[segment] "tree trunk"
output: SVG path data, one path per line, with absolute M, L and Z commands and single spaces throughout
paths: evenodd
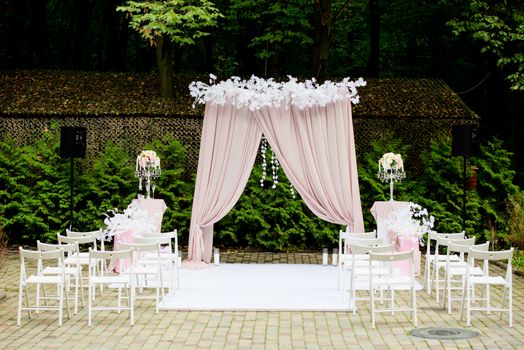
M 171 44 L 169 40 L 164 36 L 158 36 L 155 38 L 156 48 L 156 53 L 157 63 L 159 68 L 160 80 L 160 88 L 161 96 L 165 98 L 174 98 L 173 85 L 173 70 L 171 48 Z
M 331 0 L 315 0 L 315 35 L 313 51 L 312 66 L 312 72 L 317 81 L 323 82 L 327 75 L 327 68 L 329 49 L 331 38 L 332 15 L 331 10 Z
M 367 73 L 368 77 L 379 77 L 380 57 L 380 19 L 379 4 L 379 0 L 369 0 L 369 14 L 370 36 L 370 51 L 367 69 Z

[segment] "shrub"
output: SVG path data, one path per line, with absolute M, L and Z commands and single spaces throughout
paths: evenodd
M 517 192 L 510 196 L 507 201 L 507 209 L 509 217 L 508 224 L 508 233 L 507 237 L 509 242 L 514 245 L 518 247 L 522 251 L 524 248 L 524 192 L 520 191 L 522 192 Z

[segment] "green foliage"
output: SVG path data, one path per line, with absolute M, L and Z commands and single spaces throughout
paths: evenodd
M 156 151 L 162 162 L 162 172 L 161 176 L 157 181 L 157 187 L 155 191 L 155 197 L 163 199 L 167 206 L 166 212 L 164 214 L 162 224 L 162 231 L 165 232 L 177 229 L 179 237 L 180 244 L 187 244 L 187 239 L 189 235 L 189 231 L 193 196 L 194 190 L 194 181 L 187 182 L 183 181 L 184 166 L 186 155 L 186 150 L 182 144 L 171 134 L 167 134 L 160 140 L 155 140 L 146 148 Z
M 261 166 L 256 164 L 246 187 L 239 201 L 226 217 L 215 225 L 215 244 L 226 246 L 248 246 L 273 251 L 293 250 L 319 248 L 326 246 L 334 246 L 338 240 L 338 231 L 342 227 L 324 221 L 313 215 L 295 191 L 295 199 L 292 194 L 290 185 L 283 172 L 279 172 L 279 182 L 275 189 L 271 188 L 273 182 L 265 181 L 264 187 L 259 186 L 262 173 Z
M 407 172 L 407 178 L 395 185 L 395 199 L 415 202 L 426 208 L 435 218 L 435 229 L 439 232 L 458 232 L 462 230 L 463 170 L 463 157 L 451 157 L 451 145 L 448 139 L 433 141 L 429 150 L 421 153 L 420 158 L 424 168 L 422 173 L 414 176 L 409 171 L 409 158 L 405 157 L 404 162 Z M 467 189 L 466 194 L 466 219 L 465 226 L 467 235 L 475 235 L 480 241 L 495 240 L 499 237 L 498 244 L 504 246 L 508 229 L 508 214 L 505 205 L 508 198 L 519 190 L 513 183 L 515 173 L 511 168 L 511 153 L 504 149 L 500 140 L 493 139 L 480 147 L 480 156 L 468 159 L 466 177 L 472 176 L 471 167 L 477 167 L 478 181 L 477 189 Z M 367 229 L 374 228 L 375 222 L 365 209 L 371 207 L 374 201 L 388 199 L 388 188 L 376 179 L 377 162 L 381 155 L 387 151 L 410 155 L 409 148 L 400 144 L 387 135 L 373 144 L 373 150 L 364 156 L 359 165 L 359 177 L 362 203 Z
M 389 200 L 389 183 L 384 183 L 377 177 L 378 171 L 378 160 L 387 152 L 399 153 L 403 156 L 404 164 L 409 164 L 409 159 L 408 154 L 409 146 L 394 138 L 392 134 L 386 133 L 371 145 L 371 150 L 365 153 L 357 154 L 358 162 L 359 187 L 366 231 L 370 231 L 376 228 L 376 222 L 369 210 L 375 201 L 382 201 Z M 409 200 L 406 185 L 408 181 L 404 180 L 394 184 L 394 200 Z
M 508 220 L 508 234 L 507 238 L 509 242 L 516 246 L 520 249 L 524 249 L 524 192 L 517 192 L 508 197 L 507 204 L 507 208 L 509 217 Z
M 137 181 L 134 175 L 134 168 L 133 155 L 121 146 L 109 143 L 105 148 L 103 153 L 94 162 L 93 166 L 80 176 L 80 180 L 78 181 L 75 199 L 75 214 L 74 219 L 75 227 L 80 227 L 82 231 L 94 230 L 105 226 L 103 224 L 104 215 L 108 210 L 116 208 L 120 210 L 127 206 L 136 195 L 136 186 Z
M 153 1 L 127 1 L 125 6 L 121 6 L 117 7 L 117 11 L 126 12 L 130 18 L 129 26 L 138 32 L 153 45 L 156 43 L 157 38 L 165 35 L 172 41 L 180 45 L 191 45 L 195 44 L 195 39 L 208 35 L 207 28 L 216 26 L 216 21 L 221 15 L 211 2 L 207 0 L 177 0 Z
M 49 241 L 56 240 L 56 232 L 63 232 L 69 223 L 70 173 L 70 162 L 58 156 L 59 138 L 59 130 L 54 126 L 50 131 L 46 131 L 34 145 L 18 146 L 10 139 L 0 140 L 0 225 L 11 243 L 34 244 L 36 240 Z M 136 197 L 138 181 L 134 176 L 135 162 L 135 154 L 122 146 L 109 143 L 91 166 L 75 162 L 74 193 L 74 229 L 86 231 L 105 227 L 103 223 L 104 215 L 108 210 L 115 208 L 122 210 Z M 156 149 L 162 158 L 165 169 L 157 185 L 156 198 L 164 198 L 168 207 L 163 223 L 165 230 L 178 228 L 180 233 L 187 237 L 187 232 L 184 228 L 189 227 L 190 207 L 193 190 L 193 183 L 188 184 L 181 181 L 185 156 L 185 148 L 169 134 L 162 139 L 152 142 L 151 148 Z
M 502 1 L 470 0 L 469 7 L 461 17 L 452 20 L 447 23 L 452 27 L 454 35 L 466 33 L 482 44 L 481 52 L 494 54 L 497 59 L 497 65 L 502 68 L 508 68 L 511 73 L 506 77 L 512 84 L 511 89 L 523 91 L 524 89 L 524 9 L 519 1 Z
M 0 224 L 11 244 L 18 243 L 34 244 L 35 240 L 54 240 L 56 232 L 64 230 L 69 220 L 69 162 L 58 156 L 59 132 L 57 127 L 51 127 L 35 144 L 18 147 L 9 137 L 0 141 Z M 257 163 L 239 201 L 226 217 L 215 225 L 215 244 L 229 247 L 252 247 L 275 251 L 313 249 L 336 244 L 341 226 L 325 222 L 313 215 L 295 192 L 295 197 L 282 169 L 279 175 L 280 180 L 275 189 L 268 180 L 260 187 L 261 167 Z M 456 232 L 462 230 L 463 161 L 461 157 L 452 157 L 449 139 L 434 141 L 430 149 L 419 154 L 421 162 L 425 166 L 421 174 L 409 173 L 413 150 L 390 135 L 386 134 L 375 142 L 369 152 L 360 154 L 359 173 L 361 198 L 367 231 L 373 229 L 376 224 L 369 211 L 375 200 L 389 200 L 389 185 L 377 179 L 378 159 L 386 152 L 402 153 L 408 177 L 395 185 L 394 199 L 416 202 L 429 210 L 436 220 L 436 230 L 440 232 Z M 470 166 L 478 167 L 478 187 L 467 190 L 466 229 L 468 235 L 476 235 L 480 241 L 498 239 L 498 246 L 521 242 L 523 229 L 522 192 L 513 184 L 514 172 L 511 168 L 511 153 L 505 150 L 500 140 L 494 139 L 480 147 L 480 156 L 469 158 L 467 176 L 471 175 Z M 109 144 L 91 166 L 81 163 L 75 165 L 74 229 L 93 230 L 103 226 L 104 213 L 113 208 L 124 209 L 136 196 L 138 180 L 134 177 L 135 153 L 120 145 Z M 163 173 L 156 185 L 155 197 L 164 199 L 168 207 L 163 220 L 163 231 L 178 229 L 182 244 L 187 244 L 190 221 L 194 181 L 183 181 L 186 151 L 182 144 L 171 135 L 165 135 L 162 139 L 152 141 L 146 148 L 155 150 L 162 160 Z
M 32 146 L 17 146 L 12 139 L 0 140 L 0 223 L 10 242 L 33 243 L 37 239 L 47 240 L 55 232 L 65 228 L 68 219 L 69 177 L 68 163 L 58 156 L 58 136 L 57 128 L 44 132 L 42 137 Z

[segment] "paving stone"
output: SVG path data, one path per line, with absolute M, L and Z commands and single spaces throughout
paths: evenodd
M 235 349 L 402 349 L 522 349 L 524 345 L 524 277 L 514 275 L 514 329 L 508 328 L 506 315 L 500 322 L 498 313 L 487 314 L 478 312 L 472 314 L 472 329 L 481 333 L 480 337 L 468 340 L 442 341 L 412 337 L 407 333 L 414 328 L 407 314 L 381 315 L 377 318 L 377 329 L 371 329 L 369 305 L 363 303 L 356 314 L 341 312 L 260 312 L 163 311 L 155 314 L 152 300 L 138 300 L 136 307 L 136 324 L 131 328 L 127 313 L 101 312 L 94 313 L 93 327 L 87 327 L 87 311 L 81 308 L 78 315 L 71 315 L 71 319 L 65 318 L 63 327 L 58 327 L 56 313 L 44 312 L 30 320 L 24 312 L 21 327 L 16 326 L 16 319 L 18 295 L 18 275 L 19 261 L 16 253 L 8 253 L 4 265 L 0 270 L 0 291 L 5 292 L 5 298 L 0 299 L 0 349 L 59 349 L 64 348 L 87 349 Z M 284 263 L 321 264 L 321 252 L 275 253 L 237 252 L 222 252 L 221 260 L 228 263 Z M 460 320 L 458 304 L 454 308 L 451 316 L 436 304 L 434 297 L 421 291 L 417 293 L 419 327 L 465 328 L 465 322 Z M 406 302 L 408 297 L 399 295 L 398 301 Z

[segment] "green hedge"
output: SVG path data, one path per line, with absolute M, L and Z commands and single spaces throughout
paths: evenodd
M 6 136 L 0 142 L 0 226 L 12 244 L 34 244 L 36 240 L 54 241 L 57 233 L 65 230 L 69 221 L 69 162 L 58 155 L 59 143 L 59 130 L 56 126 L 45 132 L 35 144 L 19 147 Z M 265 186 L 260 187 L 261 165 L 256 164 L 243 195 L 228 215 L 215 225 L 215 244 L 224 247 L 251 247 L 276 251 L 290 251 L 335 246 L 341 226 L 324 222 L 310 212 L 298 195 L 293 196 L 284 174 L 280 170 L 280 181 L 275 189 L 271 189 L 272 182 L 266 181 Z M 375 222 L 369 211 L 374 201 L 389 199 L 388 185 L 377 180 L 378 160 L 384 152 L 402 153 L 407 171 L 407 178 L 395 186 L 395 199 L 416 202 L 427 208 L 436 219 L 436 229 L 441 232 L 459 231 L 462 227 L 462 157 L 451 157 L 450 140 L 434 141 L 429 151 L 418 154 L 426 169 L 416 179 L 410 175 L 408 154 L 416 154 L 408 145 L 400 143 L 389 135 L 384 135 L 382 139 L 375 141 L 370 152 L 358 155 L 360 189 L 366 229 L 375 229 Z M 138 181 L 134 176 L 135 154 L 127 147 L 107 143 L 103 153 L 90 165 L 84 160 L 76 160 L 74 192 L 74 230 L 89 230 L 103 227 L 104 213 L 113 208 L 124 209 L 136 195 Z M 476 235 L 481 240 L 497 239 L 500 246 L 507 246 L 509 234 L 507 200 L 520 190 L 513 184 L 514 172 L 511 168 L 511 154 L 504 149 L 501 141 L 495 139 L 481 146 L 480 156 L 470 158 L 468 165 L 478 166 L 478 188 L 467 191 L 467 216 L 466 227 L 468 235 Z M 183 166 L 186 155 L 185 147 L 170 134 L 143 147 L 154 150 L 161 156 L 163 172 L 157 184 L 156 197 L 164 199 L 168 207 L 163 220 L 163 231 L 178 229 L 181 245 L 187 244 L 194 184 L 194 180 L 187 181 Z

